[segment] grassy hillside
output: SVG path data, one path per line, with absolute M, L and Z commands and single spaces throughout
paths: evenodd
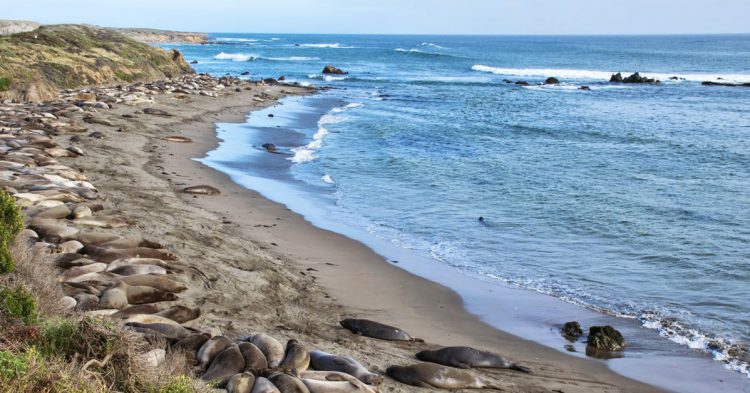
M 166 51 L 138 42 L 112 30 L 83 25 L 48 25 L 32 31 L 0 37 L 0 98 L 9 98 L 24 101 L 42 101 L 56 98 L 56 92 L 60 89 L 125 82 L 154 80 L 194 72 L 178 51 Z

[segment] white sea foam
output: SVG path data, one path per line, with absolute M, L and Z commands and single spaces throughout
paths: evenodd
M 628 71 L 601 71 L 569 69 L 517 68 L 509 68 L 495 67 L 484 65 L 475 65 L 471 67 L 473 71 L 487 72 L 499 75 L 525 77 L 553 77 L 586 80 L 604 80 L 608 81 L 613 73 L 622 72 L 623 76 L 627 76 L 632 72 Z M 648 77 L 658 79 L 668 83 L 670 77 L 675 76 L 690 81 L 698 82 L 723 80 L 732 83 L 743 83 L 750 82 L 750 74 L 713 74 L 681 73 L 679 72 L 666 74 L 641 71 L 641 75 Z
M 321 177 L 321 179 L 324 183 L 331 184 L 335 184 L 334 180 L 332 179 L 330 175 L 326 174 L 325 175 Z
M 334 108 L 328 113 L 322 116 L 318 122 L 318 130 L 313 136 L 313 140 L 306 145 L 291 149 L 294 153 L 294 157 L 288 158 L 294 163 L 303 163 L 313 161 L 318 158 L 315 154 L 323 145 L 324 138 L 330 132 L 324 127 L 329 124 L 334 124 L 345 120 L 345 117 L 337 116 L 339 114 L 349 109 L 355 108 L 364 105 L 360 103 L 352 103 L 342 107 Z
M 337 81 L 341 81 L 349 78 L 345 76 L 320 75 L 322 74 L 309 74 L 308 77 L 309 79 L 324 80 L 328 82 Z
M 214 39 L 214 41 L 223 42 L 258 42 L 259 40 L 260 39 L 245 38 L 241 38 L 223 37 L 219 37 Z
M 298 45 L 301 47 L 314 48 L 324 48 L 343 49 L 351 49 L 355 47 L 351 46 L 344 46 L 339 43 L 323 43 L 319 44 L 302 44 Z
M 222 52 L 215 56 L 214 55 L 214 59 L 223 60 L 230 60 L 238 62 L 242 62 L 246 61 L 255 60 L 259 58 L 258 56 L 253 54 L 233 53 L 228 53 Z
M 432 47 L 438 49 L 450 49 L 433 43 L 425 42 L 424 42 L 419 45 L 427 47 Z
M 311 61 L 320 60 L 320 58 L 316 57 L 290 56 L 292 57 L 274 57 L 264 58 L 268 60 L 279 61 Z

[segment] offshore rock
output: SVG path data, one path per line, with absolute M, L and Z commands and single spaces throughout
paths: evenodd
M 624 348 L 625 344 L 624 338 L 620 332 L 610 326 L 592 326 L 589 331 L 587 346 L 603 351 L 618 351 Z

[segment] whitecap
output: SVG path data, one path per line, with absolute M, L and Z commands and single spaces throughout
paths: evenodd
M 433 43 L 425 42 L 424 42 L 419 45 L 423 46 L 430 47 L 438 49 L 450 49 Z
M 259 58 L 257 55 L 252 54 L 232 53 L 228 53 L 222 52 L 215 56 L 214 55 L 214 59 L 223 60 L 230 60 L 239 62 L 246 61 L 255 60 Z
M 332 179 L 330 175 L 326 174 L 325 175 L 321 177 L 321 179 L 324 183 L 331 184 L 335 184 L 334 180 Z
M 246 38 L 241 38 L 223 37 L 219 37 L 214 39 L 214 41 L 221 42 L 256 42 L 260 41 L 258 39 Z
M 342 46 L 341 44 L 337 43 L 322 43 L 318 44 L 299 44 L 299 47 L 316 48 L 322 48 L 343 49 L 348 49 L 355 48 L 352 46 Z

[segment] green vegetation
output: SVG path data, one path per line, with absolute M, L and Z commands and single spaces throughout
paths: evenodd
M 0 311 L 9 316 L 14 318 L 18 318 L 28 325 L 36 322 L 38 317 L 36 309 L 36 302 L 31 293 L 22 286 L 20 286 L 13 290 L 7 288 L 0 290 Z
M 5 91 L 0 79 L 0 98 L 13 98 L 35 101 L 55 98 L 58 89 L 117 83 L 123 81 L 131 82 L 161 79 L 194 72 L 179 53 L 170 52 L 135 41 L 113 30 L 81 25 L 52 25 L 41 27 L 34 31 L 0 37 L 0 74 L 9 79 Z
M 7 77 L 0 77 L 0 92 L 9 90 L 11 82 L 11 79 Z
M 3 190 L 0 194 L 0 274 L 4 274 L 11 273 L 15 267 L 12 255 L 9 249 L 16 237 L 23 228 L 23 216 L 19 206 L 15 203 L 15 199 Z
M 26 356 L 21 355 L 17 355 L 8 351 L 2 350 L 0 353 L 0 379 L 10 379 L 24 374 L 27 372 L 28 368 Z

